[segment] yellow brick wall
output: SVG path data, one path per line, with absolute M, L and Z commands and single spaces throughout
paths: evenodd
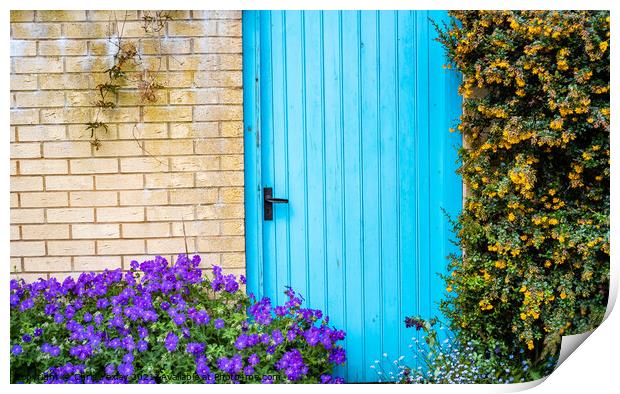
M 85 271 L 129 266 L 130 261 L 160 254 L 169 258 L 188 249 L 201 254 L 205 268 L 215 263 L 241 273 L 244 269 L 244 238 L 241 11 L 174 11 L 165 31 L 163 69 L 160 80 L 167 87 L 158 92 L 158 103 L 141 106 L 135 90 L 125 89 L 118 94 L 117 107 L 104 116 L 109 128 L 98 151 L 91 147 L 85 125 L 93 115 L 94 87 L 106 78 L 100 71 L 111 65 L 113 52 L 106 37 L 110 18 L 127 19 L 123 36 L 137 42 L 144 62 L 155 61 L 159 50 L 157 40 L 142 30 L 141 11 L 11 11 L 11 273 L 27 280 L 54 275 L 60 277 Z

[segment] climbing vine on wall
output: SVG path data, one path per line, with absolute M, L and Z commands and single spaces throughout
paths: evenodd
M 102 120 L 104 112 L 117 108 L 117 96 L 120 88 L 133 88 L 137 92 L 141 104 L 155 103 L 157 99 L 156 91 L 165 87 L 158 80 L 158 76 L 161 72 L 164 59 L 162 47 L 163 34 L 167 21 L 171 19 L 170 15 L 164 11 L 142 11 L 142 28 L 147 36 L 156 37 L 159 50 L 156 62 L 149 62 L 156 65 L 151 67 L 143 61 L 139 49 L 140 45 L 139 41 L 125 38 L 123 34 L 127 18 L 126 12 L 123 20 L 111 20 L 108 25 L 108 40 L 114 50 L 112 57 L 112 66 L 102 71 L 106 76 L 106 80 L 96 86 L 97 97 L 92 103 L 95 108 L 92 120 L 86 124 L 86 129 L 89 133 L 92 145 L 98 150 L 101 144 L 100 135 L 108 132 L 108 124 Z
M 463 335 L 500 351 L 512 352 L 522 350 L 529 359 L 537 361 L 556 349 L 562 334 L 578 333 L 595 328 L 602 320 L 607 305 L 609 270 L 609 120 L 610 36 L 609 11 L 459 11 L 450 13 L 454 22 L 440 28 L 440 40 L 446 48 L 452 64 L 463 76 L 460 92 L 464 99 L 464 111 L 458 128 L 465 138 L 464 148 L 460 150 L 460 170 L 469 190 L 463 211 L 455 225 L 463 254 L 451 258 L 450 274 L 446 276 L 448 296 L 442 308 Z

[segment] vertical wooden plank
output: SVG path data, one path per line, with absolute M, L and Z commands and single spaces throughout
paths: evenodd
M 342 66 L 343 92 L 343 142 L 345 146 L 343 161 L 344 173 L 343 178 L 344 188 L 344 233 L 346 280 L 345 298 L 346 302 L 346 348 L 349 361 L 346 379 L 352 381 L 365 381 L 368 364 L 364 351 L 365 321 L 362 300 L 364 296 L 363 277 L 364 271 L 362 222 L 363 202 L 361 186 L 363 181 L 361 167 L 361 120 L 362 116 L 360 64 L 360 11 L 344 11 L 342 18 Z
M 287 11 L 285 24 L 286 34 L 286 44 L 287 97 L 288 163 L 288 170 L 289 186 L 288 190 L 289 206 L 289 268 L 291 275 L 291 284 L 303 297 L 308 295 L 306 266 L 307 268 L 306 219 L 306 178 L 305 153 L 304 90 L 304 61 L 303 53 L 304 49 L 303 28 L 303 11 Z
M 397 159 L 398 155 L 398 96 L 397 81 L 398 75 L 397 62 L 397 20 L 395 11 L 380 11 L 379 52 L 379 87 L 380 145 L 379 149 L 380 207 L 381 233 L 380 231 L 381 249 L 380 267 L 382 287 L 382 320 L 383 350 L 392 360 L 399 357 L 399 337 L 402 321 L 399 317 L 399 283 L 400 272 L 398 238 L 399 201 L 398 180 L 400 165 Z
M 339 327 L 344 327 L 346 308 L 345 302 L 346 284 L 344 280 L 344 244 L 346 240 L 343 233 L 343 149 L 343 123 L 342 78 L 341 67 L 342 63 L 341 50 L 342 39 L 341 22 L 341 13 L 337 11 L 323 11 L 323 31 L 324 109 L 325 150 L 324 154 L 325 166 L 325 220 L 327 296 L 326 311 L 330 318 L 330 322 Z M 340 367 L 337 372 L 343 372 Z
M 247 287 L 249 292 L 260 296 L 262 292 L 262 224 L 260 172 L 261 168 L 260 145 L 258 137 L 260 130 L 260 96 L 259 81 L 260 65 L 259 59 L 260 47 L 260 13 L 244 11 L 242 15 L 243 43 L 243 54 L 244 114 L 244 159 L 245 169 L 244 186 L 245 212 L 247 279 Z
M 428 98 L 432 113 L 430 126 L 431 132 L 430 148 L 434 158 L 431 170 L 432 175 L 431 192 L 432 196 L 431 213 L 431 226 L 433 233 L 439 235 L 432 239 L 431 248 L 436 260 L 432 267 L 433 271 L 437 274 L 445 274 L 448 262 L 447 255 L 458 248 L 448 241 L 454 237 L 447 218 L 442 210 L 455 218 L 460 209 L 460 203 L 462 196 L 462 189 L 459 177 L 455 175 L 457 155 L 457 148 L 460 143 L 459 135 L 451 134 L 448 131 L 460 114 L 460 101 L 457 94 L 458 80 L 456 72 L 443 67 L 447 62 L 445 51 L 441 44 L 436 41 L 437 33 L 432 28 L 429 43 L 429 67 L 432 71 L 430 81 L 437 93 Z M 438 303 L 445 295 L 445 285 L 439 275 L 435 275 L 431 280 L 431 314 L 442 317 Z M 430 17 L 438 23 L 447 19 L 446 11 L 430 11 Z
M 397 160 L 399 164 L 399 205 L 400 209 L 399 222 L 399 245 L 401 272 L 399 279 L 401 291 L 400 296 L 400 330 L 404 332 L 401 336 L 399 354 L 406 356 L 405 362 L 409 365 L 415 365 L 409 346 L 412 342 L 413 331 L 403 327 L 402 320 L 408 316 L 413 316 L 417 314 L 415 295 L 417 291 L 416 282 L 416 265 L 414 244 L 416 240 L 415 191 L 416 156 L 414 155 L 415 149 L 415 126 L 414 122 L 416 109 L 415 82 L 415 68 L 416 60 L 415 55 L 414 22 L 414 11 L 398 11 L 398 82 L 398 156 Z
M 272 97 L 271 103 L 272 111 L 272 121 L 273 129 L 271 134 L 273 138 L 272 155 L 269 159 L 272 164 L 273 181 L 269 183 L 263 183 L 264 187 L 271 186 L 275 197 L 288 198 L 288 166 L 287 147 L 288 143 L 287 112 L 287 71 L 285 66 L 287 57 L 285 43 L 286 31 L 284 27 L 285 11 L 271 11 L 271 75 Z M 272 295 L 274 302 L 280 304 L 285 301 L 284 290 L 288 284 L 288 227 L 289 221 L 288 204 L 273 204 L 273 220 L 270 224 L 273 229 L 274 240 L 273 245 L 273 252 L 275 279 Z
M 363 260 L 369 263 L 364 265 L 364 281 L 365 291 L 362 299 L 365 317 L 365 344 L 368 360 L 372 362 L 376 359 L 381 359 L 382 352 L 381 313 L 381 283 L 379 279 L 381 275 L 379 264 L 380 254 L 380 238 L 379 195 L 380 191 L 378 154 L 379 146 L 379 108 L 378 95 L 379 91 L 378 66 L 378 28 L 379 21 L 377 12 L 363 12 L 361 20 L 361 78 L 363 82 L 361 94 L 362 104 L 362 175 L 364 180 L 362 194 L 364 200 L 363 223 L 363 235 L 364 241 Z
M 446 79 L 445 70 L 443 70 L 444 60 L 443 50 L 440 45 L 434 45 L 433 40 L 436 36 L 435 29 L 431 26 L 429 30 L 428 50 L 429 68 L 429 83 L 433 88 L 433 93 L 428 97 L 430 114 L 429 121 L 429 128 L 430 136 L 429 140 L 430 162 L 430 200 L 429 209 L 430 231 L 434 236 L 430 238 L 431 261 L 429 261 L 429 270 L 431 274 L 429 281 L 430 292 L 428 301 L 431 316 L 439 316 L 438 301 L 444 293 L 444 286 L 438 274 L 445 272 L 444 265 L 438 262 L 445 262 L 446 248 L 446 226 L 442 225 L 444 221 L 444 216 L 441 209 L 446 208 L 444 197 L 444 186 L 445 182 L 443 168 L 443 163 L 447 158 L 447 141 L 446 137 L 449 126 L 446 120 Z M 442 15 L 434 11 L 429 11 L 429 17 L 435 20 Z
M 260 57 L 261 67 L 260 71 L 261 91 L 260 99 L 261 111 L 261 187 L 274 185 L 274 165 L 273 158 L 274 140 L 273 135 L 274 131 L 273 80 L 273 62 L 272 45 L 271 12 L 261 11 L 261 30 L 260 34 L 261 46 Z M 273 298 L 277 292 L 277 275 L 274 252 L 276 245 L 274 221 L 262 221 L 264 258 L 263 265 L 264 295 Z
M 314 11 L 308 11 L 305 15 L 305 37 L 306 87 L 305 96 L 306 104 L 305 108 L 307 123 L 306 131 L 307 135 L 307 151 L 306 164 L 307 168 L 308 210 L 308 257 L 310 278 L 309 279 L 310 285 L 308 299 L 313 308 L 325 309 L 326 288 L 325 267 L 324 208 L 324 136 L 323 113 L 324 108 L 323 95 L 323 75 L 322 64 L 323 60 L 322 35 L 322 16 L 320 12 Z
M 330 321 L 337 326 L 344 326 L 344 293 L 343 268 L 344 264 L 343 251 L 344 239 L 343 235 L 342 178 L 342 117 L 341 77 L 340 68 L 341 57 L 340 50 L 341 37 L 340 24 L 340 11 L 323 11 L 323 39 L 324 55 L 323 59 L 324 79 L 324 113 L 325 143 L 324 147 L 325 167 L 325 222 L 327 288 L 328 294 L 326 311 L 330 317 Z
M 416 154 L 417 160 L 416 171 L 416 209 L 417 237 L 416 244 L 418 271 L 418 309 L 423 318 L 430 318 L 430 281 L 433 274 L 430 264 L 431 254 L 429 247 L 431 238 L 429 208 L 431 197 L 429 192 L 430 184 L 430 172 L 429 139 L 430 135 L 429 122 L 429 56 L 428 50 L 429 40 L 428 11 L 418 11 L 416 15 L 417 30 L 416 35 L 416 42 L 418 46 L 416 65 L 416 93 L 417 97 L 416 142 Z

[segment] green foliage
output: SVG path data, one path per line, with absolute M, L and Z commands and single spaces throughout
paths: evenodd
M 464 340 L 477 340 L 487 348 L 496 348 L 503 353 L 514 353 L 524 349 L 527 358 L 537 365 L 556 352 L 562 336 L 593 329 L 601 322 L 606 309 L 609 275 L 609 71 L 609 11 L 459 11 L 451 13 L 452 23 L 443 27 L 439 40 L 446 47 L 451 63 L 463 76 L 460 92 L 464 98 L 464 111 L 458 129 L 463 133 L 466 143 L 459 153 L 462 164 L 459 170 L 470 191 L 456 226 L 462 256 L 452 256 L 449 275 L 445 277 L 448 292 L 453 295 L 441 307 Z

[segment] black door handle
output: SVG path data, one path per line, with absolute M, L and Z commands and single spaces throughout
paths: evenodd
M 282 198 L 277 198 L 273 197 L 273 191 L 271 187 L 265 187 L 263 195 L 264 195 L 264 221 L 273 221 L 273 203 L 288 203 L 290 200 Z

